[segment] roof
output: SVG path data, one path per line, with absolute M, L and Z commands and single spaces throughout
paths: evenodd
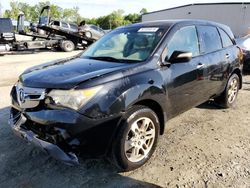
M 198 19 L 174 19 L 170 20 L 163 20 L 149 21 L 137 23 L 136 24 L 132 24 L 129 26 L 124 26 L 127 27 L 149 27 L 166 26 L 171 26 L 177 24 L 199 24 L 216 25 L 222 27 L 227 27 L 226 25 L 211 21 Z
M 198 3 L 188 4 L 180 6 L 169 8 L 156 11 L 154 11 L 143 14 L 144 15 L 155 13 L 165 11 L 177 9 L 186 7 L 191 6 L 196 6 L 205 5 L 203 6 L 210 5 L 250 5 L 250 2 L 226 2 L 222 3 Z
M 219 23 L 211 21 L 206 20 L 194 19 L 175 19 L 171 20 L 162 20 L 152 21 L 142 22 L 134 24 L 129 25 L 129 26 L 122 27 L 118 28 L 121 29 L 131 27 L 171 27 L 178 24 L 182 25 L 188 24 L 205 25 L 210 25 L 218 27 L 222 29 L 227 32 L 230 36 L 232 38 L 234 38 L 233 34 L 230 28 L 226 25 Z

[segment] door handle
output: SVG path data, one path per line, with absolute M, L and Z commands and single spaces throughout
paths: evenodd
M 198 63 L 197 68 L 198 69 L 200 69 L 204 67 L 205 65 L 206 64 Z
M 226 54 L 226 58 L 229 59 L 230 58 L 230 54 Z

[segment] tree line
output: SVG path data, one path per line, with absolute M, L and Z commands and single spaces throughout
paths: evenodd
M 52 5 L 49 1 L 45 2 L 39 2 L 33 6 L 23 2 L 14 1 L 10 1 L 10 8 L 9 10 L 5 10 L 4 15 L 4 17 L 15 19 L 17 19 L 18 16 L 21 12 L 24 13 L 26 21 L 33 22 L 37 22 L 41 11 L 43 7 L 49 5 L 50 7 L 50 13 L 51 19 L 56 20 L 61 20 L 67 22 L 79 24 L 80 22 L 84 20 L 89 24 L 94 24 L 104 29 L 113 29 L 117 27 L 129 24 L 134 23 L 140 22 L 142 14 L 146 13 L 148 11 L 144 8 L 138 13 L 124 15 L 124 11 L 121 9 L 114 11 L 111 13 L 107 15 L 96 18 L 92 18 L 90 19 L 82 17 L 79 12 L 79 7 L 68 8 L 64 8 L 64 9 L 57 5 L 53 4 Z

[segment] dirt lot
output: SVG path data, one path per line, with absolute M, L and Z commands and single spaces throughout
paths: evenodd
M 77 54 L 79 51 L 71 53 L 40 52 L 35 54 L 17 55 L 12 55 L 0 57 L 0 139 L 0 187 L 92 187 L 217 187 L 250 187 L 250 114 L 250 76 L 244 76 L 244 85 L 238 97 L 238 101 L 237 106 L 233 109 L 221 109 L 211 103 L 207 103 L 191 110 L 170 121 L 164 134 L 160 139 L 156 152 L 150 161 L 145 165 L 139 169 L 128 173 L 117 173 L 114 167 L 110 165 L 102 159 L 95 159 L 81 160 L 81 165 L 74 167 L 67 166 L 53 159 L 31 145 L 21 140 L 13 135 L 7 123 L 9 106 L 9 93 L 11 86 L 17 80 L 17 76 L 27 67 L 51 60 Z

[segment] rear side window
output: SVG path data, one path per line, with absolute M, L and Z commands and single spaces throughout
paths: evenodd
M 226 34 L 226 32 L 219 28 L 219 32 L 222 40 L 222 44 L 224 48 L 228 47 L 233 45 L 233 43 L 229 36 Z
M 222 46 L 220 36 L 216 27 L 210 26 L 198 26 L 198 31 L 201 44 L 201 51 L 204 53 L 208 53 L 213 52 L 222 48 Z
M 199 54 L 199 50 L 198 39 L 197 35 L 196 28 L 195 26 L 189 26 L 182 28 L 175 33 L 168 44 L 167 49 L 168 47 L 168 50 L 169 58 L 175 50 L 176 51 L 192 52 L 193 57 L 194 56 L 198 56 Z

